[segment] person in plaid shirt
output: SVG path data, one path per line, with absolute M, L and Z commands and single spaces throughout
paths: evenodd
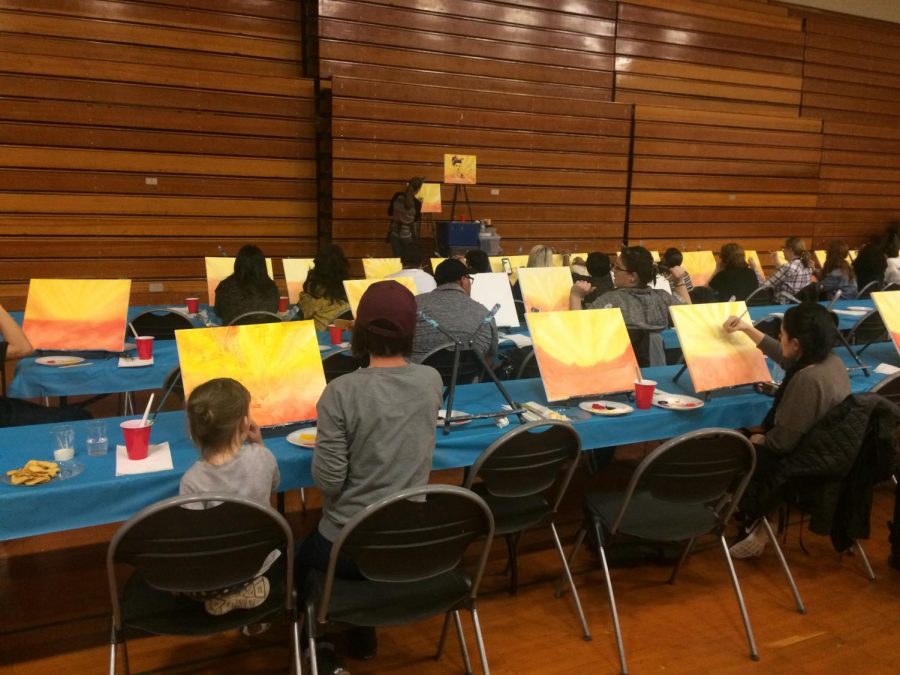
M 787 263 L 779 266 L 769 279 L 768 284 L 775 292 L 776 304 L 788 304 L 796 301 L 796 293 L 813 282 L 814 262 L 802 239 L 797 237 L 791 237 L 786 240 L 782 250 Z M 773 257 L 777 263 L 777 256 L 773 251 Z

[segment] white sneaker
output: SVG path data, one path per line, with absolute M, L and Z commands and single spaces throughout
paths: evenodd
M 760 523 L 756 523 L 751 529 L 747 536 L 731 546 L 729 550 L 730 554 L 733 559 L 743 559 L 761 556 L 765 549 L 768 537 Z

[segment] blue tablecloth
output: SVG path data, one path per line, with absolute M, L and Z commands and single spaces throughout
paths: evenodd
M 0 482 L 0 540 L 4 540 L 124 520 L 155 501 L 177 494 L 180 476 L 198 457 L 188 437 L 183 412 L 160 413 L 153 430 L 152 442 L 169 441 L 175 470 L 115 478 L 114 448 L 104 457 L 88 457 L 85 450 L 84 423 L 77 423 L 76 460 L 85 465 L 85 471 L 75 478 L 34 487 L 11 486 Z M 596 417 L 570 406 L 564 410 L 572 419 L 586 449 L 668 438 L 698 428 L 717 426 L 732 428 L 760 424 L 773 399 L 754 392 L 748 385 L 731 390 L 717 391 L 703 408 L 680 412 L 655 408 L 640 410 L 624 417 Z M 432 465 L 436 470 L 469 466 L 489 444 L 505 433 L 490 420 L 476 420 L 455 428 L 448 436 L 436 429 L 437 444 Z M 49 424 L 0 430 L 0 471 L 21 467 L 28 459 L 49 459 L 51 455 Z M 279 462 L 282 478 L 282 491 L 312 485 L 310 451 L 290 445 L 281 435 L 265 440 Z M 493 383 L 459 387 L 454 408 L 471 413 L 497 411 L 504 402 Z M 657 380 L 659 389 L 669 392 L 693 393 L 687 373 L 675 384 L 672 380 L 678 367 L 644 369 L 645 376 Z M 514 400 L 546 403 L 540 380 L 508 381 L 508 389 Z M 873 366 L 881 362 L 898 364 L 897 352 L 891 343 L 874 345 L 865 352 L 865 361 Z M 850 374 L 853 391 L 867 391 L 881 376 L 866 378 L 856 369 Z M 110 445 L 122 442 L 117 419 L 110 419 Z M 607 397 L 625 400 L 622 395 Z

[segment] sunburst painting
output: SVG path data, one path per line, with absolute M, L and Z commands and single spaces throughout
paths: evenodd
M 297 303 L 304 283 L 313 264 L 313 258 L 294 258 L 292 259 L 283 259 L 282 261 L 286 284 L 290 303 Z
M 215 291 L 221 281 L 233 274 L 235 258 L 231 257 L 205 257 L 205 263 L 208 289 L 209 305 L 214 307 L 215 301 Z M 272 262 L 271 258 L 266 258 L 266 264 L 269 277 L 274 279 Z
M 344 280 L 343 284 L 353 316 L 355 317 L 357 308 L 363 294 L 367 288 L 373 284 L 384 280 L 377 278 L 372 279 L 352 280 Z M 399 283 L 411 291 L 415 296 L 417 292 L 414 280 L 410 277 L 398 277 L 390 280 Z
M 900 291 L 890 291 L 886 292 L 874 292 L 871 296 L 885 325 L 888 330 L 896 348 L 900 353 Z
M 690 276 L 694 286 L 706 286 L 716 270 L 716 261 L 711 251 L 701 251 L 683 252 L 683 261 L 682 265 Z
M 316 404 L 326 384 L 313 320 L 278 323 L 221 327 L 175 331 L 186 397 L 196 387 L 212 378 L 229 377 L 241 382 L 251 393 L 251 416 L 262 427 L 316 419 Z
M 518 279 L 518 268 L 527 266 L 528 259 L 528 255 L 512 255 L 510 256 L 490 256 L 489 260 L 492 272 L 505 272 L 503 264 L 504 258 L 508 260 L 511 268 L 512 272 L 509 276 L 509 280 L 511 284 L 515 284 Z
M 530 268 L 519 268 L 519 281 L 526 312 L 552 312 L 565 311 L 569 309 L 569 297 L 573 282 L 570 267 L 552 267 Z
M 440 183 L 423 183 L 419 191 L 416 196 L 421 200 L 421 213 L 442 213 L 441 187 Z
M 402 267 L 400 258 L 370 258 L 362 258 L 365 277 L 367 279 L 383 279 L 397 272 L 401 271 Z
M 729 316 L 743 316 L 747 306 L 743 301 L 731 302 L 671 306 L 670 310 L 694 389 L 698 392 L 770 380 L 770 375 L 763 355 L 750 338 L 741 332 L 729 334 L 722 327 Z
M 131 280 L 47 279 L 31 279 L 23 322 L 23 329 L 34 349 L 90 350 L 123 351 L 125 335 Z
M 756 264 L 756 268 L 755 270 L 762 279 L 766 279 L 765 274 L 759 257 L 757 251 L 753 250 L 749 250 L 745 249 L 744 251 L 745 255 L 745 259 L 752 270 L 753 266 L 751 262 L 755 260 Z
M 621 312 L 618 308 L 559 312 L 527 313 L 527 321 L 547 400 L 554 401 L 577 397 L 633 390 L 639 369 Z
M 563 266 L 564 264 L 566 254 L 553 254 L 553 266 Z M 585 261 L 589 255 L 586 253 L 569 253 L 568 256 L 570 266 L 576 258 L 580 258 Z

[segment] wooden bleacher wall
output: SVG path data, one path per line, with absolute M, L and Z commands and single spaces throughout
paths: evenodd
M 509 254 L 546 242 L 563 250 L 614 250 L 623 238 L 652 247 L 714 248 L 733 239 L 763 252 L 778 248 L 784 235 L 803 235 L 818 249 L 837 236 L 856 246 L 900 216 L 900 26 L 754 0 L 596 0 L 586 4 L 539 0 L 353 1 L 129 0 L 0 0 L 0 91 L 5 101 L 0 116 L 0 303 L 20 308 L 28 279 L 37 275 L 132 277 L 136 302 L 170 302 L 203 288 L 201 257 L 254 240 L 272 257 L 312 255 L 320 240 L 333 239 L 345 247 L 359 274 L 359 257 L 386 255 L 387 199 L 413 174 L 439 181 L 443 152 L 474 153 L 479 157 L 479 184 L 468 189 L 475 216 L 493 220 Z M 444 187 L 443 198 L 447 218 L 452 188 Z

